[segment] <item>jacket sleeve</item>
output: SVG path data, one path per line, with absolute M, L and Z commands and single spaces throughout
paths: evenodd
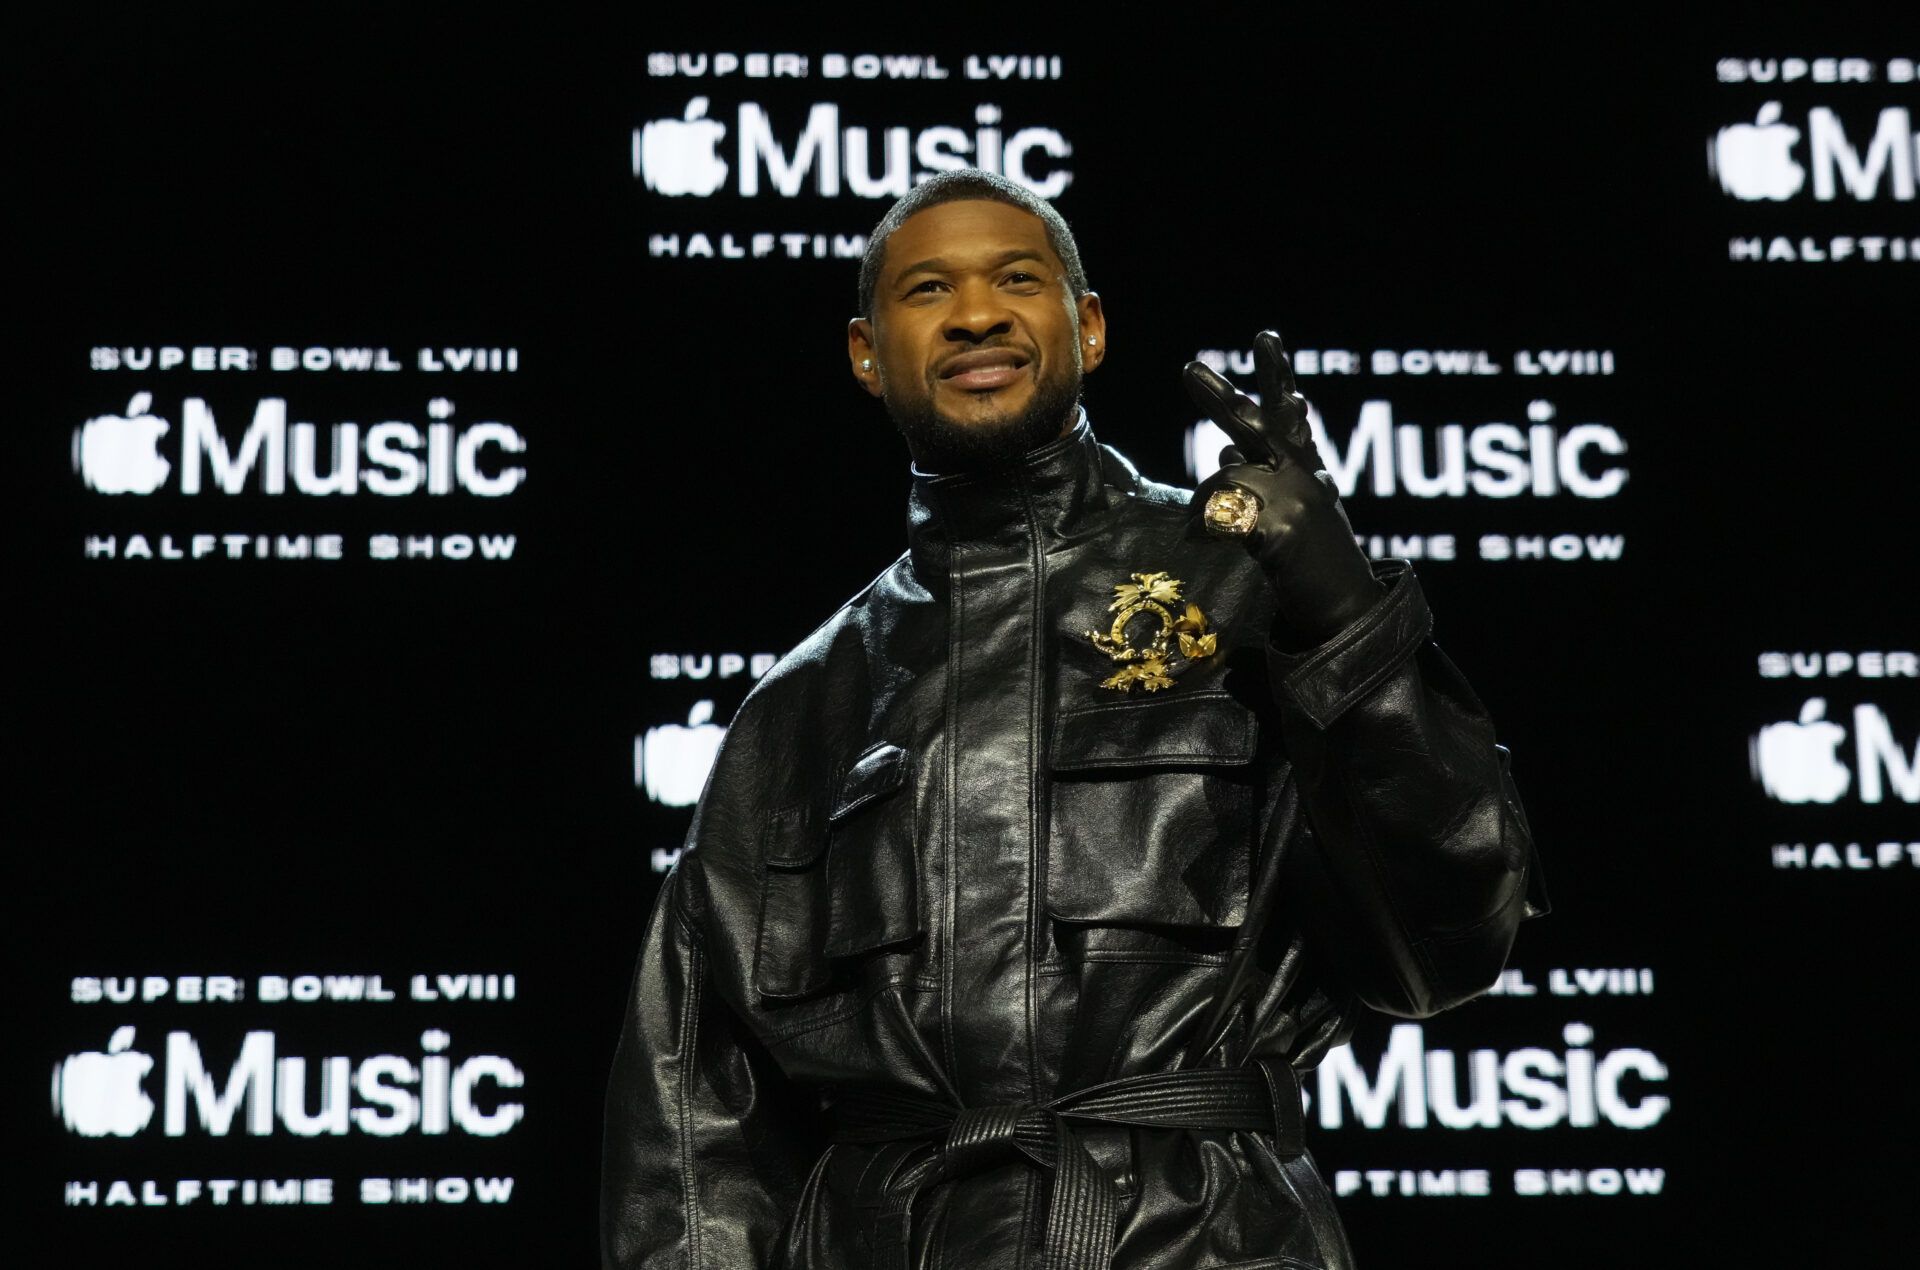
M 1525 817 L 1487 713 L 1460 673 L 1430 640 L 1432 617 L 1409 564 L 1396 560 L 1375 567 L 1387 593 L 1364 616 L 1320 647 L 1295 655 L 1268 646 L 1271 680 L 1309 824 L 1301 842 L 1302 922 L 1348 984 L 1373 1009 L 1405 1017 L 1424 1017 L 1466 1000 L 1489 987 L 1503 967 L 1520 919 L 1547 910 Z
M 700 928 L 686 901 L 690 885 L 685 864 L 668 878 L 658 898 L 637 968 L 606 1099 L 601 1204 L 602 1261 L 605 1267 L 739 1270 L 771 1263 L 773 1245 L 798 1197 L 805 1171 L 818 1155 L 806 1100 L 793 1095 L 778 1069 L 712 988 Z

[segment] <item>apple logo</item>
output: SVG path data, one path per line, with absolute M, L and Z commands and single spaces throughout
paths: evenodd
M 1823 718 L 1826 701 L 1817 697 L 1806 700 L 1796 721 L 1780 722 L 1763 727 L 1750 744 L 1750 764 L 1768 795 L 1789 804 L 1833 803 L 1848 789 L 1852 774 L 1835 756 L 1847 729 Z
M 652 728 L 636 741 L 636 776 L 650 799 L 668 806 L 683 807 L 695 805 L 703 789 L 726 729 L 711 722 L 715 704 L 709 699 L 694 703 L 686 725 L 668 724 Z
M 130 1050 L 136 1031 L 131 1024 L 116 1029 L 105 1052 L 87 1052 L 71 1055 L 54 1069 L 53 1106 L 69 1130 L 88 1137 L 131 1136 L 146 1128 L 155 1109 L 152 1100 L 141 1090 L 141 1083 L 155 1062 L 149 1054 Z
M 130 399 L 125 416 L 103 415 L 89 420 L 74 432 L 73 465 L 88 487 L 106 494 L 136 493 L 149 495 L 159 488 L 169 475 L 171 464 L 157 452 L 159 440 L 170 428 L 168 421 L 147 413 L 153 395 L 139 391 Z
M 1782 110 L 1778 102 L 1766 102 L 1759 110 L 1754 125 L 1738 124 L 1721 129 L 1709 145 L 1709 167 L 1726 193 L 1742 200 L 1785 200 L 1797 194 L 1803 186 L 1806 172 L 1788 154 L 1801 135 L 1799 129 L 1778 122 Z
M 648 189 L 669 196 L 709 196 L 721 187 L 728 173 L 728 164 L 715 153 L 726 125 L 703 117 L 710 101 L 702 95 L 689 100 L 682 119 L 665 119 L 648 122 L 641 131 L 638 161 Z

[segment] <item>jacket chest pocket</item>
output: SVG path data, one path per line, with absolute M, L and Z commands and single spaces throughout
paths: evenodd
M 754 970 L 755 987 L 762 997 L 781 1001 L 814 996 L 834 986 L 837 972 L 846 972 L 848 959 L 915 941 L 924 929 L 920 909 L 914 799 L 905 791 L 911 767 L 910 755 L 898 746 L 882 743 L 867 750 L 852 764 L 840 784 L 823 829 L 814 825 L 810 807 L 799 806 L 771 814 L 766 829 L 766 869 Z
M 1153 951 L 1157 941 L 1103 933 L 1098 929 L 1236 928 L 1245 920 L 1256 817 L 1258 720 L 1251 710 L 1224 693 L 1146 698 L 1063 713 L 1056 721 L 1050 756 L 1052 774 L 1047 883 L 1049 911 L 1057 921 L 1085 928 L 1074 942 L 1087 952 Z M 1201 952 L 1213 942 L 1203 937 L 1190 945 Z

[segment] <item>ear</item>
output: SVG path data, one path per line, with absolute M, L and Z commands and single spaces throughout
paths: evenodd
M 1100 297 L 1097 293 L 1090 291 L 1081 296 L 1076 303 L 1080 329 L 1081 351 L 1084 370 L 1088 372 L 1098 368 L 1108 352 L 1107 329 Z
M 870 395 L 877 397 L 883 395 L 872 325 L 868 318 L 856 318 L 850 321 L 848 328 L 848 352 L 850 367 L 855 378 Z

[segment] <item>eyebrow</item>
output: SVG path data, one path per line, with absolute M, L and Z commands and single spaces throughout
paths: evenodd
M 894 275 L 895 284 L 916 273 L 950 273 L 955 267 L 952 262 L 943 257 L 935 257 L 922 260 L 904 268 Z M 1031 248 L 1018 248 L 1006 251 L 988 261 L 984 267 L 990 270 L 1000 268 L 1020 260 L 1030 260 L 1043 265 L 1047 264 L 1046 258 Z

